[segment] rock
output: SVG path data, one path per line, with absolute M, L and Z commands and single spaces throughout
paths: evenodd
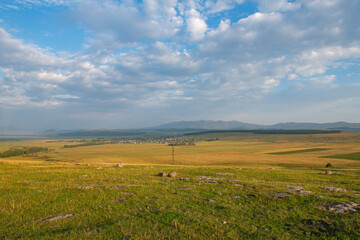
M 308 195 L 312 193 L 312 191 L 303 190 L 299 189 L 301 190 L 296 190 L 294 191 L 298 194 L 297 195 L 301 196 Z
M 345 203 L 335 204 L 325 206 L 321 206 L 320 208 L 326 210 L 337 213 L 343 213 L 352 212 L 356 212 L 356 209 L 354 208 L 360 208 L 360 202 L 349 202 Z
M 212 180 L 201 180 L 203 181 L 199 181 L 199 183 L 206 183 L 215 184 L 219 184 L 219 182 Z
M 57 220 L 69 218 L 75 216 L 75 214 L 63 214 L 65 215 L 61 215 L 49 217 L 41 220 L 40 222 L 49 221 L 47 222 L 52 222 Z
M 157 175 L 161 177 L 166 177 L 167 174 L 164 172 L 162 172 Z
M 123 167 L 125 165 L 123 163 L 120 163 L 116 164 L 116 167 Z
M 291 196 L 291 194 L 289 193 L 274 193 L 269 195 L 277 198 L 285 198 Z
M 333 187 L 320 187 L 318 188 L 331 191 L 338 192 L 345 192 L 348 190 L 345 189 Z
M 103 167 L 99 167 L 95 169 L 101 170 L 102 168 Z
M 217 201 L 213 199 L 207 199 L 206 201 L 212 203 Z
M 327 175 L 332 175 L 333 174 L 331 170 L 330 172 L 329 170 L 324 173 Z
M 179 188 L 176 190 L 191 190 L 193 188 Z
M 175 178 L 177 174 L 175 171 L 173 171 L 169 173 L 168 176 L 168 177 Z
M 284 187 L 290 188 L 290 189 L 295 191 L 300 190 L 304 190 L 304 187 L 298 186 L 294 186 L 284 185 Z
M 360 192 L 356 192 L 358 193 L 354 193 L 353 195 L 359 197 L 360 197 Z
M 242 197 L 237 195 L 235 195 L 237 196 L 233 196 L 231 197 L 237 199 Z
M 223 173 L 216 173 L 216 175 L 234 175 L 234 173 L 230 173 L 227 172 Z
M 189 178 L 179 178 L 179 180 L 184 181 L 189 180 Z

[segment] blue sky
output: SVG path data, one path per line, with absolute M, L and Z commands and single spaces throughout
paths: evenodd
M 0 130 L 30 130 L 92 128 L 132 128 L 153 126 L 177 120 L 235 120 L 252 123 L 269 124 L 280 122 L 332 122 L 339 121 L 360 122 L 360 17 L 358 13 L 360 2 L 356 0 L 275 0 L 271 1 L 263 0 L 142 0 L 2 0 L 0 6 Z

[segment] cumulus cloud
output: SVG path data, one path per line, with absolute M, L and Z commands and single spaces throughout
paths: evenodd
M 194 9 L 190 9 L 188 12 L 188 16 L 189 16 L 186 21 L 187 23 L 187 30 L 189 33 L 192 39 L 196 41 L 199 40 L 203 39 L 205 35 L 205 33 L 208 29 L 207 25 L 204 19 L 202 19 L 199 12 Z
M 54 109 L 61 108 L 71 113 L 69 117 L 81 114 L 94 115 L 100 111 L 119 120 L 127 121 L 130 117 L 154 115 L 158 117 L 165 116 L 164 112 L 173 114 L 173 118 L 184 116 L 195 118 L 209 118 L 216 115 L 202 113 L 201 109 L 215 109 L 227 119 L 238 116 L 237 111 L 246 110 L 249 122 L 255 119 L 250 116 L 262 116 L 253 109 L 264 111 L 277 105 L 291 108 L 283 99 L 291 99 L 297 107 L 301 108 L 300 102 L 308 99 L 307 107 L 311 106 L 309 98 L 318 102 L 319 109 L 325 110 L 324 104 L 327 100 L 335 106 L 341 105 L 341 99 L 346 99 L 347 84 L 333 71 L 360 58 L 360 30 L 358 24 L 360 17 L 354 10 L 359 8 L 358 1 L 312 1 L 308 0 L 290 1 L 258 1 L 258 11 L 246 17 L 236 19 L 220 14 L 246 2 L 242 0 L 208 1 L 146 0 L 142 1 L 84 0 L 62 1 L 50 0 L 46 1 L 26 0 L 16 2 L 25 5 L 67 5 L 66 13 L 74 23 L 78 23 L 89 33 L 83 48 L 73 55 L 58 53 L 24 41 L 11 35 L 8 30 L 0 27 L 0 69 L 3 73 L 0 82 L 3 87 L 0 91 L 2 106 L 8 109 L 18 109 L 26 107 Z M 356 97 L 352 89 L 350 104 L 355 104 Z M 314 89 L 305 100 L 304 94 L 310 87 Z M 292 94 L 278 92 L 287 86 Z M 316 95 L 316 90 L 322 91 L 323 97 Z M 335 87 L 341 94 L 334 94 Z M 302 110 L 309 115 L 311 111 Z M 330 98 L 325 94 L 333 94 Z
M 209 0 L 208 2 L 207 0 L 205 4 L 208 10 L 206 11 L 211 14 L 212 13 L 216 13 L 221 12 L 227 10 L 233 9 L 236 5 L 244 3 L 244 0 Z

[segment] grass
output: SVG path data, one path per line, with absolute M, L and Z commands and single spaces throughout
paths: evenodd
M 277 155 L 281 155 L 294 154 L 302 153 L 313 152 L 321 151 L 330 150 L 330 148 L 309 148 L 311 149 L 306 149 L 290 151 L 280 152 L 272 152 L 267 154 Z
M 323 158 L 330 158 L 339 159 L 356 160 L 360 160 L 360 152 L 354 152 L 356 153 L 342 154 L 326 156 L 323 156 Z
M 296 148 L 329 148 L 328 152 L 339 155 L 358 150 L 358 133 L 342 133 L 326 136 L 266 136 L 239 134 L 219 135 L 220 141 L 198 143 L 194 146 L 175 146 L 175 165 L 171 161 L 171 147 L 159 144 L 114 144 L 87 146 L 66 149 L 62 147 L 67 140 L 25 140 L 0 142 L 1 151 L 13 148 L 36 146 L 48 147 L 50 152 L 29 156 L 19 156 L 0 159 L 0 239 L 204 239 L 360 239 L 360 213 L 339 214 L 320 209 L 319 206 L 360 200 L 354 193 L 360 192 L 360 162 L 347 159 L 333 159 L 331 163 L 340 175 L 325 175 L 325 166 L 329 159 L 322 158 L 323 152 L 302 152 L 292 155 L 268 155 L 269 151 L 283 151 Z M 311 193 L 302 197 L 285 185 L 305 187 Z M 177 178 L 157 177 L 158 172 L 178 172 Z M 73 213 L 72 217 L 51 222 L 43 219 Z M 334 187 L 347 189 L 347 192 L 332 192 L 319 187 Z M 276 198 L 270 195 L 282 192 L 291 193 L 287 198 Z M 116 168 L 115 164 L 123 161 L 126 167 Z

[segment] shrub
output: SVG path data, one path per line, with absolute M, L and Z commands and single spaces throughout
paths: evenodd
M 332 167 L 332 164 L 331 163 L 327 163 L 326 166 L 326 168 L 328 168 Z

